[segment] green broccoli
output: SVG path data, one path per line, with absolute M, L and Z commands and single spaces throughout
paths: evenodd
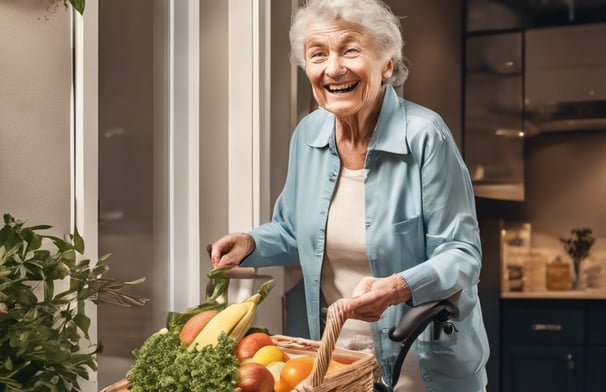
M 161 391 L 160 386 L 161 381 L 164 377 L 165 370 L 174 363 L 175 358 L 179 352 L 180 342 L 178 333 L 169 332 L 165 329 L 155 333 L 148 337 L 141 347 L 132 351 L 135 358 L 134 364 L 126 376 L 132 386 L 131 390 L 134 392 L 152 392 Z
M 222 333 L 219 338 L 218 344 L 214 347 L 209 344 L 200 351 L 195 350 L 191 351 L 181 350 L 176 357 L 174 362 L 167 370 L 168 376 L 164 377 L 161 383 L 162 390 L 178 392 L 233 392 L 239 378 L 239 363 L 234 353 L 236 345 L 234 340 Z
M 180 345 L 178 334 L 171 332 L 158 332 L 149 337 L 140 348 L 134 351 L 136 361 L 126 377 L 131 383 L 133 392 L 209 392 L 232 392 L 237 383 L 239 375 L 239 363 L 234 353 L 236 344 L 234 340 L 222 333 L 216 346 L 206 346 L 200 351 L 194 350 L 190 352 Z

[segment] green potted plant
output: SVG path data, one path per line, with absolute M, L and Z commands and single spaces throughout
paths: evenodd
M 68 240 L 38 233 L 52 227 L 47 225 L 26 227 L 24 223 L 5 213 L 4 225 L 0 230 L 0 392 L 47 392 L 81 391 L 79 380 L 88 378 L 89 371 L 97 371 L 96 354 L 100 348 L 89 339 L 90 318 L 87 314 L 87 303 L 97 304 L 107 302 L 125 306 L 142 306 L 147 299 L 122 292 L 126 287 L 140 283 L 145 279 L 123 282 L 104 277 L 109 268 L 105 262 L 109 255 L 103 256 L 95 263 L 80 256 L 84 254 L 84 242 L 76 229 Z
M 581 264 L 589 255 L 591 249 L 596 239 L 593 237 L 591 228 L 584 227 L 582 228 L 575 228 L 571 230 L 572 237 L 568 238 L 560 238 L 560 242 L 564 245 L 565 250 L 570 257 L 573 263 L 574 272 L 574 276 L 572 277 L 571 286 L 572 289 L 578 289 L 580 285 Z

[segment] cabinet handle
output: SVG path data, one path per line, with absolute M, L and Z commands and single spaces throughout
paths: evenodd
M 573 359 L 572 354 L 569 353 L 567 356 L 567 367 L 569 371 L 573 371 L 575 368 L 575 363 Z
M 531 324 L 530 329 L 533 331 L 541 331 L 558 332 L 563 330 L 563 326 L 560 324 L 542 324 L 538 323 L 540 324 Z

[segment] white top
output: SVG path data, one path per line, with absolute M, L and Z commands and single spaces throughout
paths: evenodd
M 365 174 L 365 169 L 352 170 L 342 167 L 333 199 L 329 211 L 326 232 L 326 250 L 321 279 L 321 289 L 325 300 L 329 305 L 340 298 L 351 297 L 356 286 L 363 277 L 372 276 L 366 252 L 365 221 L 365 190 L 364 186 Z M 336 345 L 343 348 L 357 351 L 372 352 L 373 348 L 370 326 L 368 322 L 350 319 L 345 322 L 338 339 Z M 420 375 L 418 363 L 411 350 L 405 359 L 398 384 L 395 391 L 426 391 Z
M 366 252 L 366 245 L 364 215 L 365 193 L 364 189 L 365 169 L 353 170 L 342 168 L 332 202 L 329 211 L 326 233 L 326 251 L 321 280 L 321 289 L 325 300 L 329 305 L 340 298 L 351 297 L 354 289 L 362 278 L 371 275 Z M 337 346 L 348 349 L 372 352 L 373 346 L 369 322 L 357 320 L 347 320 L 343 326 L 341 333 L 337 342 Z

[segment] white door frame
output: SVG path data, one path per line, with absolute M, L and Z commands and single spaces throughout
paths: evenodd
M 169 189 L 168 194 L 169 228 L 168 239 L 169 277 L 168 310 L 179 310 L 199 303 L 201 292 L 200 282 L 199 161 L 199 48 L 200 20 L 198 0 L 166 0 L 168 5 L 168 44 L 169 56 L 168 67 Z M 225 179 L 229 186 L 228 214 L 230 231 L 250 229 L 269 218 L 269 3 L 265 0 L 229 0 L 230 40 L 229 81 L 229 130 L 216 130 L 229 133 L 229 178 Z M 72 220 L 87 241 L 85 258 L 98 259 L 98 90 L 99 0 L 88 0 L 83 16 L 74 12 L 74 128 L 72 144 L 73 156 Z M 96 339 L 96 316 L 93 316 L 93 335 Z M 243 30 L 248 40 L 241 40 Z
M 169 270 L 169 300 L 168 305 L 170 310 L 182 310 L 200 303 L 200 283 L 199 170 L 199 59 L 200 9 L 199 0 L 169 0 L 169 163 Z
M 72 168 L 71 227 L 77 227 L 82 237 L 86 239 L 86 245 L 84 257 L 94 261 L 98 259 L 98 0 L 87 0 L 86 11 L 83 16 L 72 10 L 74 67 L 73 92 L 73 127 L 71 148 L 72 154 Z M 87 303 L 87 313 L 91 319 L 89 334 L 92 342 L 97 343 L 97 327 L 96 306 Z M 91 373 L 87 382 L 82 380 L 81 385 L 83 392 L 93 392 L 98 390 L 96 373 Z

